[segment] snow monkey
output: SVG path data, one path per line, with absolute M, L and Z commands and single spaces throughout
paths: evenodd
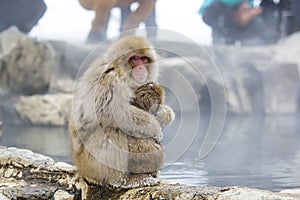
M 72 113 L 69 126 L 71 139 L 72 150 L 74 161 L 80 175 L 94 180 L 103 185 L 126 188 L 154 185 L 158 182 L 157 176 L 158 170 L 162 167 L 164 155 L 160 143 L 162 139 L 162 127 L 168 124 L 175 118 L 172 109 L 166 105 L 160 104 L 157 112 L 152 114 L 131 104 L 134 94 L 134 90 L 147 83 L 155 81 L 158 75 L 158 67 L 156 64 L 156 54 L 150 43 L 141 37 L 127 36 L 117 41 L 109 48 L 105 54 L 96 59 L 83 75 L 76 86 L 74 96 Z

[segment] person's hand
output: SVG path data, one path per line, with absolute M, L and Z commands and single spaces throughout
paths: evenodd
M 249 5 L 249 3 L 245 2 L 242 2 L 234 13 L 233 15 L 233 19 L 236 24 L 240 26 L 245 26 L 249 24 L 252 20 L 255 17 L 261 14 L 263 10 L 262 7 L 256 7 L 254 8 Z

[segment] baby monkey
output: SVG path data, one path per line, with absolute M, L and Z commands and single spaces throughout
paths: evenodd
M 165 91 L 163 87 L 157 83 L 155 82 L 150 82 L 148 83 L 143 85 L 137 88 L 134 92 L 133 97 L 130 102 L 132 106 L 133 105 L 143 110 L 148 112 L 156 117 L 156 118 L 160 123 L 161 127 L 165 127 L 168 124 L 173 120 L 175 116 L 173 112 L 166 112 L 169 114 L 164 118 L 160 117 L 161 115 L 157 113 L 164 112 L 165 112 L 165 109 L 171 109 L 168 105 L 164 105 Z
M 163 164 L 164 155 L 163 150 L 163 145 L 152 138 L 141 138 L 129 136 L 127 137 L 129 152 L 130 152 L 128 166 L 130 171 L 137 173 L 146 173 L 150 169 L 160 168 Z M 157 83 L 153 82 L 148 83 L 143 85 L 134 90 L 134 93 L 130 103 L 138 108 L 148 112 L 157 117 L 157 113 L 164 102 L 164 88 Z M 150 175 L 157 178 L 157 172 L 153 172 L 148 175 Z
M 149 83 L 143 85 L 137 88 L 134 92 L 133 99 L 132 97 L 131 104 L 139 108 L 151 113 L 151 114 L 156 115 L 160 107 L 164 102 L 164 88 L 157 83 L 153 82 L 149 82 Z

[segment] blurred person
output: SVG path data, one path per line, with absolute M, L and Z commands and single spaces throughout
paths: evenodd
M 281 5 L 281 20 L 282 36 L 287 36 L 295 32 L 300 31 L 300 11 L 299 13 L 300 7 L 300 1 L 298 0 L 282 0 L 280 1 Z
M 300 1 L 298 0 L 276 0 L 279 1 L 279 21 L 278 25 L 279 27 L 280 37 L 285 37 L 290 35 L 294 33 L 295 32 L 300 31 L 300 11 L 299 13 L 300 7 Z
M 154 7 L 151 13 L 147 19 L 146 18 L 145 23 L 144 21 L 145 27 L 157 28 L 158 27 L 156 21 L 156 11 L 155 7 Z M 121 24 L 123 24 L 128 17 L 131 12 L 132 12 L 131 7 L 126 8 L 122 9 L 121 10 Z M 152 30 L 147 30 L 147 36 L 150 37 L 155 38 L 157 36 L 157 32 L 156 29 L 150 29 Z M 120 32 L 122 32 L 124 31 L 121 26 L 120 28 Z
M 299 31 L 300 31 L 300 11 L 299 13 L 300 9 L 300 0 L 292 0 L 292 10 L 294 18 L 294 32 Z
M 104 40 L 107 38 L 106 31 L 110 15 L 111 8 L 118 7 L 122 9 L 130 8 L 131 4 L 136 2 L 139 4 L 137 8 L 134 12 L 130 12 L 126 18 L 122 22 L 121 26 L 121 30 L 128 30 L 133 29 L 139 27 L 140 22 L 145 22 L 153 10 L 156 4 L 156 0 L 78 0 L 84 9 L 95 11 L 95 16 L 92 22 L 92 26 L 87 38 L 87 43 L 95 44 Z
M 2 31 L 10 27 L 11 26 L 15 26 L 21 31 L 25 33 L 26 33 L 30 32 L 33 27 L 37 24 L 44 14 L 47 8 L 46 5 L 43 0 L 0 0 L 0 31 Z
M 278 23 L 274 13 L 277 7 L 273 1 L 266 0 L 262 1 L 260 5 L 255 5 L 255 0 L 204 0 L 199 12 L 202 16 L 204 22 L 213 28 L 212 29 L 213 44 L 232 44 L 239 43 L 242 45 L 254 45 L 271 44 L 277 42 L 279 38 L 278 24 Z

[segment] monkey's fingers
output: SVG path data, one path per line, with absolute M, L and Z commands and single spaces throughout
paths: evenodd
M 167 125 L 175 119 L 175 114 L 173 110 L 171 109 L 172 108 L 166 105 L 164 105 L 160 107 L 160 109 L 157 113 L 156 119 L 158 120 L 161 126 L 162 127 L 163 127 Z

